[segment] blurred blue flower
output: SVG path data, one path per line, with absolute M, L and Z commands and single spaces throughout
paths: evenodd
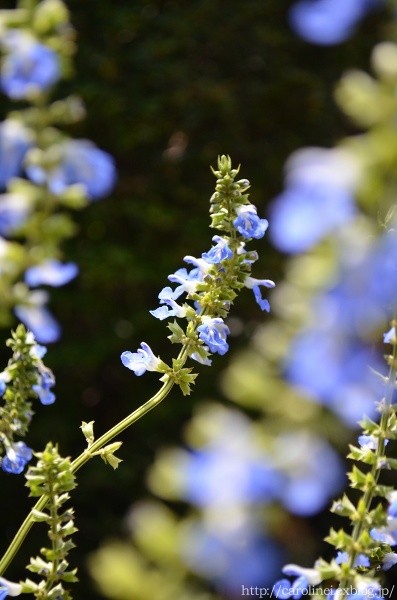
M 31 180 L 38 185 L 48 184 L 50 191 L 56 195 L 62 194 L 68 186 L 78 184 L 83 185 L 89 199 L 96 200 L 108 195 L 112 190 L 116 181 L 116 171 L 113 158 L 107 153 L 97 148 L 91 141 L 84 140 L 66 140 L 57 147 L 57 152 L 60 152 L 60 162 L 49 171 L 44 170 L 41 166 L 29 163 L 26 167 L 26 173 Z
M 59 58 L 54 50 L 38 42 L 31 36 L 20 30 L 14 30 L 6 33 L 1 42 L 5 48 L 6 54 L 3 60 L 0 73 L 0 84 L 3 92 L 13 99 L 23 99 L 44 91 L 57 82 L 60 77 L 60 65 Z
M 346 423 L 351 426 L 356 426 L 363 414 L 374 415 L 376 409 L 375 404 L 382 396 L 383 392 L 382 381 L 369 369 L 369 365 L 381 374 L 384 370 L 384 361 L 373 350 L 358 339 L 348 335 L 341 329 L 333 328 L 319 322 L 318 326 L 302 331 L 292 342 L 285 363 L 285 373 L 290 382 L 300 388 L 314 400 L 322 403 L 341 416 Z
M 269 209 L 271 222 L 270 236 L 275 246 L 280 250 L 291 253 L 298 253 L 308 250 L 325 236 L 337 230 L 355 216 L 356 211 L 353 193 L 358 177 L 358 165 L 347 151 L 336 149 L 307 148 L 295 152 L 286 163 L 287 181 L 286 189 L 274 200 Z
M 4 194 L 0 195 L 0 234 L 4 236 L 12 235 L 19 227 L 25 223 L 30 211 L 29 201 L 22 195 L 12 193 L 14 194 Z
M 207 263 L 214 264 L 218 264 L 224 260 L 232 258 L 233 254 L 231 250 L 228 246 L 228 240 L 217 235 L 214 235 L 212 239 L 217 245 L 213 247 L 207 253 L 203 253 L 202 257 Z
M 153 353 L 149 346 L 145 342 L 141 342 L 141 349 L 138 349 L 137 353 L 132 353 L 129 351 L 122 352 L 121 359 L 123 365 L 129 369 L 134 371 L 137 376 L 141 376 L 147 371 L 156 371 L 160 363 L 160 361 Z
M 18 442 L 7 446 L 6 449 L 6 455 L 7 456 L 3 457 L 1 465 L 3 470 L 4 471 L 9 473 L 18 474 L 22 473 L 27 463 L 32 457 L 32 450 L 23 442 Z
M 263 237 L 268 227 L 268 221 L 265 219 L 260 219 L 257 215 L 257 210 L 254 205 L 248 204 L 250 205 L 242 205 L 236 208 L 237 217 L 233 223 L 234 226 L 240 234 L 247 238 L 252 238 L 259 239 Z
M 31 287 L 35 287 L 43 284 L 58 287 L 63 285 L 75 278 L 78 273 L 78 268 L 76 264 L 71 262 L 63 264 L 59 260 L 53 259 L 49 259 L 40 264 L 31 267 L 26 270 L 24 278 L 26 283 Z
M 346 483 L 345 468 L 337 453 L 327 441 L 309 432 L 284 432 L 276 439 L 274 451 L 275 465 L 283 475 L 283 485 L 279 488 L 278 495 L 280 501 L 290 513 L 306 517 L 317 513 L 326 507 L 337 491 L 342 489 Z
M 353 566 L 356 567 L 360 566 L 361 567 L 369 567 L 370 565 L 370 561 L 368 557 L 367 556 L 363 554 L 359 554 L 356 558 Z M 349 559 L 349 556 L 347 552 L 343 552 L 339 551 L 336 556 L 335 561 L 337 564 L 348 563 Z
M 46 296 L 41 293 L 33 297 L 33 302 L 31 305 L 16 305 L 14 309 L 14 313 L 21 322 L 25 324 L 28 329 L 32 331 L 37 341 L 43 343 L 49 343 L 57 341 L 61 334 L 61 329 L 59 324 L 55 319 L 50 312 L 44 305 L 42 301 Z M 39 299 L 37 303 L 34 302 L 35 298 Z
M 383 570 L 386 571 L 388 570 L 397 563 L 397 554 L 393 552 L 389 552 L 384 555 L 382 566 Z
M 55 385 L 55 378 L 51 370 L 47 368 L 43 365 L 40 365 L 38 371 L 39 369 L 39 382 L 32 386 L 32 390 L 38 395 L 40 402 L 44 405 L 48 405 L 53 404 L 56 398 L 54 393 L 49 390 Z
M 3 396 L 6 390 L 6 383 L 4 381 L 0 380 L 0 396 Z
M 32 136 L 31 132 L 15 119 L 8 119 L 0 123 L 0 187 L 5 188 L 11 179 L 21 174 L 23 162 L 27 151 L 32 144 Z
M 289 17 L 292 28 L 303 38 L 310 42 L 321 45 L 330 45 L 337 44 L 346 40 L 351 36 L 358 22 L 373 8 L 381 5 L 382 0 L 299 0 L 296 4 L 292 6 Z
M 20 595 L 23 587 L 19 584 L 10 581 L 0 576 L 0 600 L 2 600 L 9 595 L 14 597 Z
M 216 353 L 223 355 L 228 351 L 229 347 L 226 340 L 227 335 L 230 333 L 229 329 L 225 324 L 221 318 L 214 318 L 202 316 L 203 324 L 196 328 L 199 333 L 199 337 L 209 348 L 211 353 Z
M 260 524 L 251 521 L 248 523 L 242 522 L 234 524 L 223 532 L 214 533 L 203 523 L 192 522 L 189 527 L 184 528 L 182 538 L 181 558 L 192 570 L 222 586 L 233 594 L 241 594 L 242 585 L 264 586 L 272 583 L 283 562 L 281 550 L 275 543 L 264 535 L 260 534 L 261 528 Z M 227 519 L 230 515 L 224 514 L 217 517 L 221 519 Z

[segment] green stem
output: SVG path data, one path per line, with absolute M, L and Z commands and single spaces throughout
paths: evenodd
M 173 379 L 168 379 L 157 393 L 144 404 L 115 426 L 102 436 L 80 455 L 72 464 L 72 472 L 76 472 L 81 467 L 92 458 L 93 453 L 99 450 L 111 441 L 115 437 L 121 433 L 159 404 L 170 392 L 174 384 Z M 24 521 L 5 554 L 0 562 L 0 575 L 2 575 L 13 559 L 31 528 L 34 523 L 33 515 L 31 511 Z M 42 496 L 37 502 L 32 510 L 42 511 L 48 502 L 48 496 Z

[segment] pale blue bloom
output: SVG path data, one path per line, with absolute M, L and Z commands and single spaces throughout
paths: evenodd
M 329 150 L 320 148 L 304 148 L 292 154 L 286 164 L 286 188 L 273 202 L 270 207 L 271 224 L 270 235 L 275 246 L 280 250 L 291 253 L 298 253 L 309 249 L 329 234 L 339 230 L 344 225 L 350 222 L 356 213 L 354 194 L 359 174 L 359 168 L 355 160 L 348 152 L 338 149 Z
M 19 584 L 10 581 L 0 576 L 0 600 L 2 600 L 7 597 L 7 595 L 14 597 L 20 595 L 23 587 Z
M 382 542 L 391 546 L 397 545 L 397 491 L 393 490 L 395 491 L 390 492 L 387 497 L 389 501 L 388 514 L 385 526 L 378 528 L 374 528 L 370 531 L 371 537 L 377 541 Z
M 169 306 L 162 306 L 155 310 L 148 312 L 160 320 L 163 320 L 168 317 L 175 316 L 181 318 L 186 317 L 186 309 L 176 303 L 174 299 L 175 292 L 169 287 L 165 287 L 160 293 L 158 297 L 160 299 L 160 303 L 168 305 Z
M 389 552 L 384 555 L 382 566 L 383 570 L 386 571 L 388 570 L 397 563 L 397 554 L 393 552 Z
M 368 567 L 370 566 L 370 562 L 369 558 L 365 555 L 363 554 L 359 554 L 356 558 L 353 566 L 356 567 Z M 349 556 L 347 552 L 343 552 L 339 551 L 336 556 L 335 561 L 337 564 L 347 563 L 349 560 Z
M 263 299 L 261 294 L 260 285 L 269 288 L 274 288 L 275 284 L 273 281 L 266 279 L 261 280 L 247 276 L 244 281 L 244 286 L 248 288 L 248 289 L 252 289 L 256 300 L 262 310 L 269 312 L 270 310 L 270 305 L 267 299 Z
M 199 333 L 199 337 L 209 348 L 211 353 L 216 353 L 223 355 L 228 351 L 229 347 L 226 341 L 226 337 L 230 332 L 228 327 L 226 326 L 221 318 L 214 318 L 202 316 L 203 324 L 196 328 Z
M 25 324 L 28 329 L 32 331 L 37 340 L 42 343 L 49 343 L 57 341 L 61 335 L 61 328 L 59 324 L 47 308 L 41 304 L 33 305 L 16 305 L 14 308 L 14 313 L 21 322 Z
M 203 277 L 202 272 L 200 268 L 196 267 L 188 272 L 186 268 L 182 268 L 178 269 L 175 273 L 168 276 L 168 279 L 173 282 L 180 284 L 173 293 L 172 298 L 175 300 L 184 293 L 195 293 L 197 286 L 197 284 L 203 282 Z M 210 268 L 210 264 L 206 263 L 207 267 Z M 187 258 L 194 258 L 192 257 L 185 257 L 185 262 Z M 202 261 L 202 259 L 195 259 Z
M 393 326 L 388 332 L 383 334 L 384 339 L 384 343 L 392 343 L 396 338 L 396 328 Z
M 133 353 L 129 351 L 122 352 L 121 359 L 123 365 L 129 369 L 134 371 L 137 376 L 141 376 L 147 371 L 157 371 L 160 361 L 153 353 L 149 346 L 145 342 L 141 342 L 141 349 L 138 349 L 137 353 Z
M 202 254 L 202 258 L 208 263 L 213 264 L 218 264 L 225 260 L 233 258 L 233 253 L 228 246 L 228 240 L 217 235 L 214 235 L 212 239 L 216 244 L 216 246 L 212 247 L 210 251 Z
M 24 442 L 19 442 L 6 446 L 6 456 L 2 458 L 2 462 L 1 464 L 3 471 L 10 473 L 16 474 L 20 474 L 24 469 L 26 464 L 32 457 L 32 449 L 27 446 Z
M 299 0 L 292 8 L 290 12 L 290 21 L 293 28 L 301 37 L 310 42 L 321 45 L 332 45 L 337 44 L 346 40 L 352 35 L 357 24 L 372 8 L 381 5 L 382 0 Z
M 38 265 L 30 267 L 26 270 L 24 278 L 26 283 L 31 287 L 35 287 L 43 284 L 58 287 L 63 285 L 75 278 L 78 273 L 78 268 L 76 264 L 71 262 L 63 264 L 58 259 L 49 259 Z
M 6 390 L 6 383 L 4 381 L 0 380 L 0 396 L 3 396 Z
M 358 439 L 359 443 L 361 447 L 376 451 L 378 446 L 379 440 L 379 438 L 374 436 L 375 435 L 360 435 Z M 389 441 L 389 440 L 385 439 L 383 444 L 387 445 Z
M 7 52 L 2 63 L 0 75 L 0 83 L 4 92 L 12 99 L 27 99 L 30 95 L 45 91 L 60 79 L 60 67 L 59 58 L 55 51 L 39 42 L 21 30 L 15 30 L 7 33 L 2 42 Z
M 317 586 L 322 580 L 321 576 L 316 569 L 303 568 L 294 564 L 287 564 L 282 570 L 283 573 L 291 577 L 295 576 L 298 578 L 292 583 L 285 579 L 280 580 L 274 584 L 274 590 L 275 596 L 279 599 L 286 599 L 292 597 L 296 599 L 306 596 L 305 592 L 309 586 Z
M 5 188 L 11 179 L 20 175 L 22 170 L 23 162 L 26 154 L 32 143 L 32 135 L 30 131 L 15 119 L 8 119 L 0 123 L 0 187 Z
M 257 210 L 255 206 L 251 204 L 238 206 L 236 210 L 237 216 L 233 223 L 234 226 L 240 234 L 247 238 L 252 238 L 259 239 L 263 237 L 268 227 L 268 221 L 265 219 L 260 219 L 257 215 Z
M 60 154 L 60 162 L 48 172 L 38 165 L 30 164 L 26 165 L 26 173 L 31 180 L 38 185 L 48 184 L 50 191 L 56 195 L 61 195 L 71 185 L 79 184 L 83 186 L 89 199 L 96 200 L 109 194 L 115 185 L 116 177 L 116 171 L 113 158 L 107 153 L 97 148 L 91 141 L 83 140 L 66 140 L 57 146 L 57 150 Z

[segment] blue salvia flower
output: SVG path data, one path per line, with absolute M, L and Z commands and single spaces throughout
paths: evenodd
M 208 263 L 213 264 L 218 264 L 227 259 L 232 259 L 233 253 L 228 246 L 228 240 L 217 235 L 215 235 L 212 239 L 216 244 L 216 246 L 212 247 L 210 251 L 202 254 L 202 258 Z
M 331 45 L 338 44 L 348 39 L 352 35 L 357 24 L 370 10 L 382 4 L 384 0 L 300 0 L 291 8 L 290 15 L 290 22 L 292 27 L 301 37 L 310 42 L 321 45 Z
M 141 342 L 141 349 L 138 349 L 137 353 L 133 353 L 129 351 L 122 352 L 121 359 L 124 366 L 133 371 L 137 376 L 141 376 L 147 371 L 157 371 L 161 361 L 154 355 L 150 347 L 145 342 Z
M 297 577 L 292 584 L 286 579 L 280 580 L 274 584 L 274 590 L 275 596 L 279 599 L 286 599 L 291 597 L 298 599 L 307 594 L 305 593 L 309 586 L 310 585 L 318 585 L 322 580 L 320 573 L 315 569 L 303 568 L 294 564 L 287 564 L 281 571 L 288 576 Z
M 27 33 L 19 30 L 14 30 L 6 33 L 0 41 L 7 52 L 2 62 L 0 77 L 0 85 L 5 94 L 16 100 L 28 98 L 47 90 L 59 80 L 61 72 L 59 58 L 56 52 L 44 44 L 40 43 Z
M 66 140 L 56 146 L 56 152 L 60 154 L 59 163 L 49 170 L 45 170 L 42 166 L 31 163 L 26 165 L 26 173 L 31 180 L 38 185 L 47 184 L 51 192 L 56 195 L 61 195 L 69 186 L 78 184 L 83 185 L 88 198 L 92 200 L 97 200 L 109 194 L 112 190 L 116 181 L 116 171 L 113 158 L 106 152 L 99 149 L 91 141 L 83 140 Z
M 368 567 L 370 566 L 370 562 L 369 558 L 365 555 L 363 554 L 359 554 L 356 558 L 354 562 L 354 567 Z M 335 561 L 337 564 L 348 563 L 349 559 L 349 556 L 347 552 L 338 552 Z
M 40 378 L 38 383 L 32 386 L 32 390 L 37 394 L 40 400 L 43 405 L 48 405 L 53 404 L 56 398 L 54 393 L 50 389 L 55 385 L 55 379 L 53 374 L 50 370 L 43 366 L 39 366 L 39 374 Z
M 8 595 L 14 597 L 20 595 L 23 587 L 19 584 L 10 581 L 0 576 L 0 600 L 4 600 Z
M 0 380 L 0 396 L 3 396 L 6 390 L 6 383 L 2 380 Z
M 262 310 L 269 312 L 270 310 L 270 305 L 267 299 L 263 299 L 261 294 L 260 285 L 269 288 L 274 288 L 275 284 L 273 281 L 266 279 L 261 280 L 247 276 L 244 281 L 244 286 L 248 288 L 253 290 L 254 295 L 256 301 Z
M 394 552 L 389 552 L 384 555 L 382 565 L 382 569 L 385 571 L 389 570 L 389 569 L 397 563 L 397 554 Z
M 216 353 L 223 355 L 228 351 L 229 347 L 226 340 L 227 336 L 230 332 L 228 328 L 220 317 L 214 318 L 202 316 L 203 324 L 196 328 L 200 338 L 209 348 L 212 353 Z
M 30 131 L 15 119 L 8 119 L 0 123 L 0 187 L 5 188 L 11 179 L 20 175 L 22 170 L 24 159 L 28 150 L 32 144 L 32 135 Z
M 1 464 L 3 471 L 14 474 L 20 474 L 24 469 L 26 464 L 32 457 L 32 449 L 27 446 L 24 442 L 18 442 L 7 445 L 6 450 L 6 456 L 2 458 L 2 462 Z
M 24 278 L 26 283 L 31 287 L 35 287 L 43 284 L 58 287 L 63 285 L 75 278 L 78 273 L 78 268 L 76 264 L 71 262 L 64 264 L 56 259 L 49 259 L 40 264 L 31 267 L 26 270 Z
M 169 287 L 165 287 L 160 293 L 158 297 L 160 299 L 160 303 L 168 305 L 166 306 L 160 306 L 158 309 L 148 312 L 160 320 L 164 320 L 166 318 L 171 316 L 175 316 L 181 318 L 186 317 L 186 309 L 176 303 L 174 299 L 175 292 Z
M 248 204 L 250 205 L 242 205 L 236 208 L 237 217 L 233 223 L 234 226 L 240 234 L 247 238 L 252 238 L 259 239 L 263 237 L 268 227 L 268 221 L 265 219 L 260 219 L 257 215 L 257 210 L 254 205 Z
M 175 289 L 172 298 L 175 300 L 184 293 L 191 293 L 196 292 L 197 284 L 203 281 L 203 270 L 197 267 L 189 271 L 185 268 L 178 269 L 175 273 L 168 276 L 168 279 L 172 282 L 181 284 Z M 195 258 L 187 256 L 184 260 L 187 262 L 192 262 L 189 260 Z M 195 260 L 205 262 L 203 259 L 193 259 Z M 211 266 L 207 263 L 206 263 L 208 270 Z

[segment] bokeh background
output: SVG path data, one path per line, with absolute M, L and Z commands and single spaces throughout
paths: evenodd
M 356 130 L 337 108 L 332 95 L 335 83 L 345 69 L 367 67 L 371 49 L 387 28 L 387 17 L 381 10 L 361 21 L 356 35 L 339 46 L 316 47 L 298 38 L 289 27 L 287 16 L 292 2 L 250 0 L 221 2 L 216 0 L 179 1 L 111 0 L 68 0 L 78 44 L 73 77 L 56 89 L 60 97 L 72 92 L 81 96 L 87 108 L 87 119 L 69 129 L 71 136 L 90 139 L 117 159 L 118 184 L 110 198 L 94 203 L 75 216 L 78 234 L 64 246 L 64 256 L 80 265 L 80 276 L 64 288 L 52 291 L 50 306 L 64 328 L 62 339 L 49 347 L 46 363 L 56 372 L 56 405 L 39 408 L 29 437 L 30 445 L 39 449 L 47 439 L 59 442 L 61 452 L 74 457 L 85 447 L 79 426 L 81 422 L 94 420 L 98 436 L 146 400 L 159 387 L 154 374 L 138 378 L 122 367 L 119 356 L 123 350 L 135 350 L 143 339 L 167 362 L 175 353 L 168 341 L 165 324 L 152 318 L 148 311 L 157 307 L 157 294 L 166 283 L 167 275 L 179 268 L 186 253 L 197 256 L 210 247 L 208 208 L 215 181 L 208 165 L 215 166 L 218 154 L 229 154 L 252 185 L 250 199 L 258 208 L 258 214 L 266 218 L 269 201 L 283 188 L 283 164 L 291 152 L 303 146 L 329 146 Z M 74 597 L 87 600 L 103 598 L 86 571 L 86 557 L 108 536 L 125 537 L 125 515 L 136 500 L 150 497 L 144 475 L 161 447 L 183 443 L 183 428 L 199 404 L 211 399 L 231 407 L 219 384 L 220 376 L 235 354 L 247 347 L 256 329 L 273 316 L 261 313 L 247 289 L 234 306 L 232 336 L 229 355 L 214 358 L 212 368 L 201 367 L 194 394 L 184 399 L 176 389 L 164 403 L 122 436 L 121 465 L 115 473 L 100 460 L 92 461 L 80 472 L 74 499 L 78 532 L 71 562 L 79 565 L 80 586 Z M 0 495 L 0 513 L 7 516 L 1 546 L 5 548 L 18 528 L 22 508 L 30 506 L 21 480 L 10 475 L 4 482 L 8 492 Z M 281 281 L 284 271 L 284 256 L 272 247 L 266 237 L 255 244 L 260 256 L 255 275 Z M 295 535 L 308 536 L 314 559 L 330 524 L 326 511 L 294 527 Z M 17 578 L 30 553 L 36 553 L 41 532 L 32 532 L 7 577 Z M 11 106 L 5 97 L 0 98 L 0 110 L 4 116 Z M 13 3 L 2 1 L 2 8 L 13 8 Z M 7 350 L 0 351 L 3 363 L 8 358 Z M 9 332 L 1 331 L 3 341 Z

